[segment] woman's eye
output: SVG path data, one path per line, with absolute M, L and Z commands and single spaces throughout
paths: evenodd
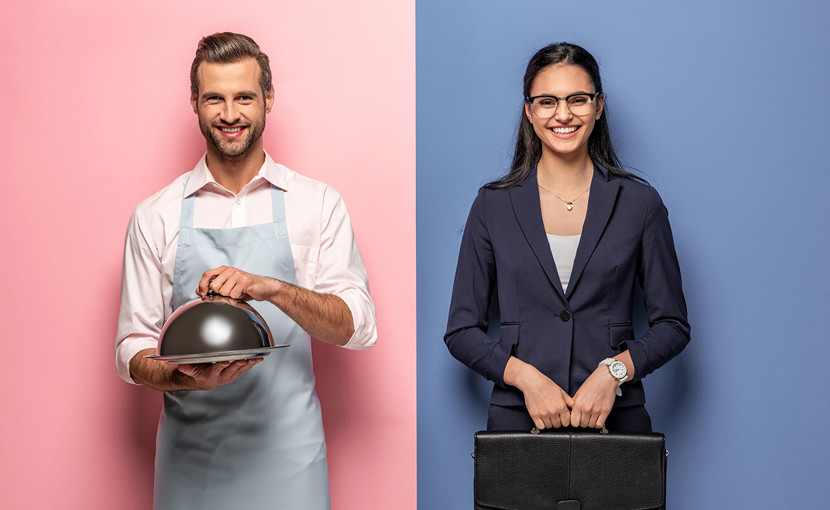
M 540 99 L 538 103 L 540 106 L 545 107 L 551 107 L 556 106 L 557 102 L 551 99 Z
M 572 105 L 582 105 L 587 103 L 588 101 L 587 97 L 583 96 L 579 96 L 571 98 L 570 103 Z

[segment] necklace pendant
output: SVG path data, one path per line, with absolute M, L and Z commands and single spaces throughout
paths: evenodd
M 573 202 L 567 202 L 566 205 L 566 207 L 569 212 L 572 211 L 573 207 L 574 207 Z

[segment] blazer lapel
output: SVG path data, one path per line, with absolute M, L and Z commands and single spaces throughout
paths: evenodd
M 509 189 L 513 209 L 524 236 L 530 245 L 537 259 L 543 268 L 550 282 L 558 293 L 561 299 L 565 300 L 565 296 L 547 238 L 542 218 L 540 200 L 537 185 L 536 169 L 534 169 L 525 180 Z
M 608 180 L 608 173 L 606 169 L 595 163 L 594 172 L 586 217 L 577 251 L 571 276 L 569 281 L 567 295 L 571 296 L 589 260 L 595 249 L 612 213 L 619 189 L 619 179 Z

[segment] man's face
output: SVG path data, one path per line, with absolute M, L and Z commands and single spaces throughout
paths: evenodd
M 236 63 L 226 64 L 203 62 L 198 67 L 199 87 L 199 95 L 190 97 L 194 112 L 198 115 L 200 128 L 207 141 L 222 155 L 229 158 L 241 157 L 253 146 L 261 146 L 261 138 L 265 125 L 265 115 L 270 111 L 273 100 L 273 88 L 264 98 L 259 82 L 259 67 L 255 59 L 251 58 Z

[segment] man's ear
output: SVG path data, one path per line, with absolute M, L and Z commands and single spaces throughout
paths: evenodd
M 270 113 L 274 100 L 274 90 L 273 85 L 268 92 L 265 97 L 265 109 L 266 113 Z
M 197 98 L 196 94 L 191 93 L 191 96 L 190 101 L 192 109 L 194 113 L 198 114 L 197 103 Z

